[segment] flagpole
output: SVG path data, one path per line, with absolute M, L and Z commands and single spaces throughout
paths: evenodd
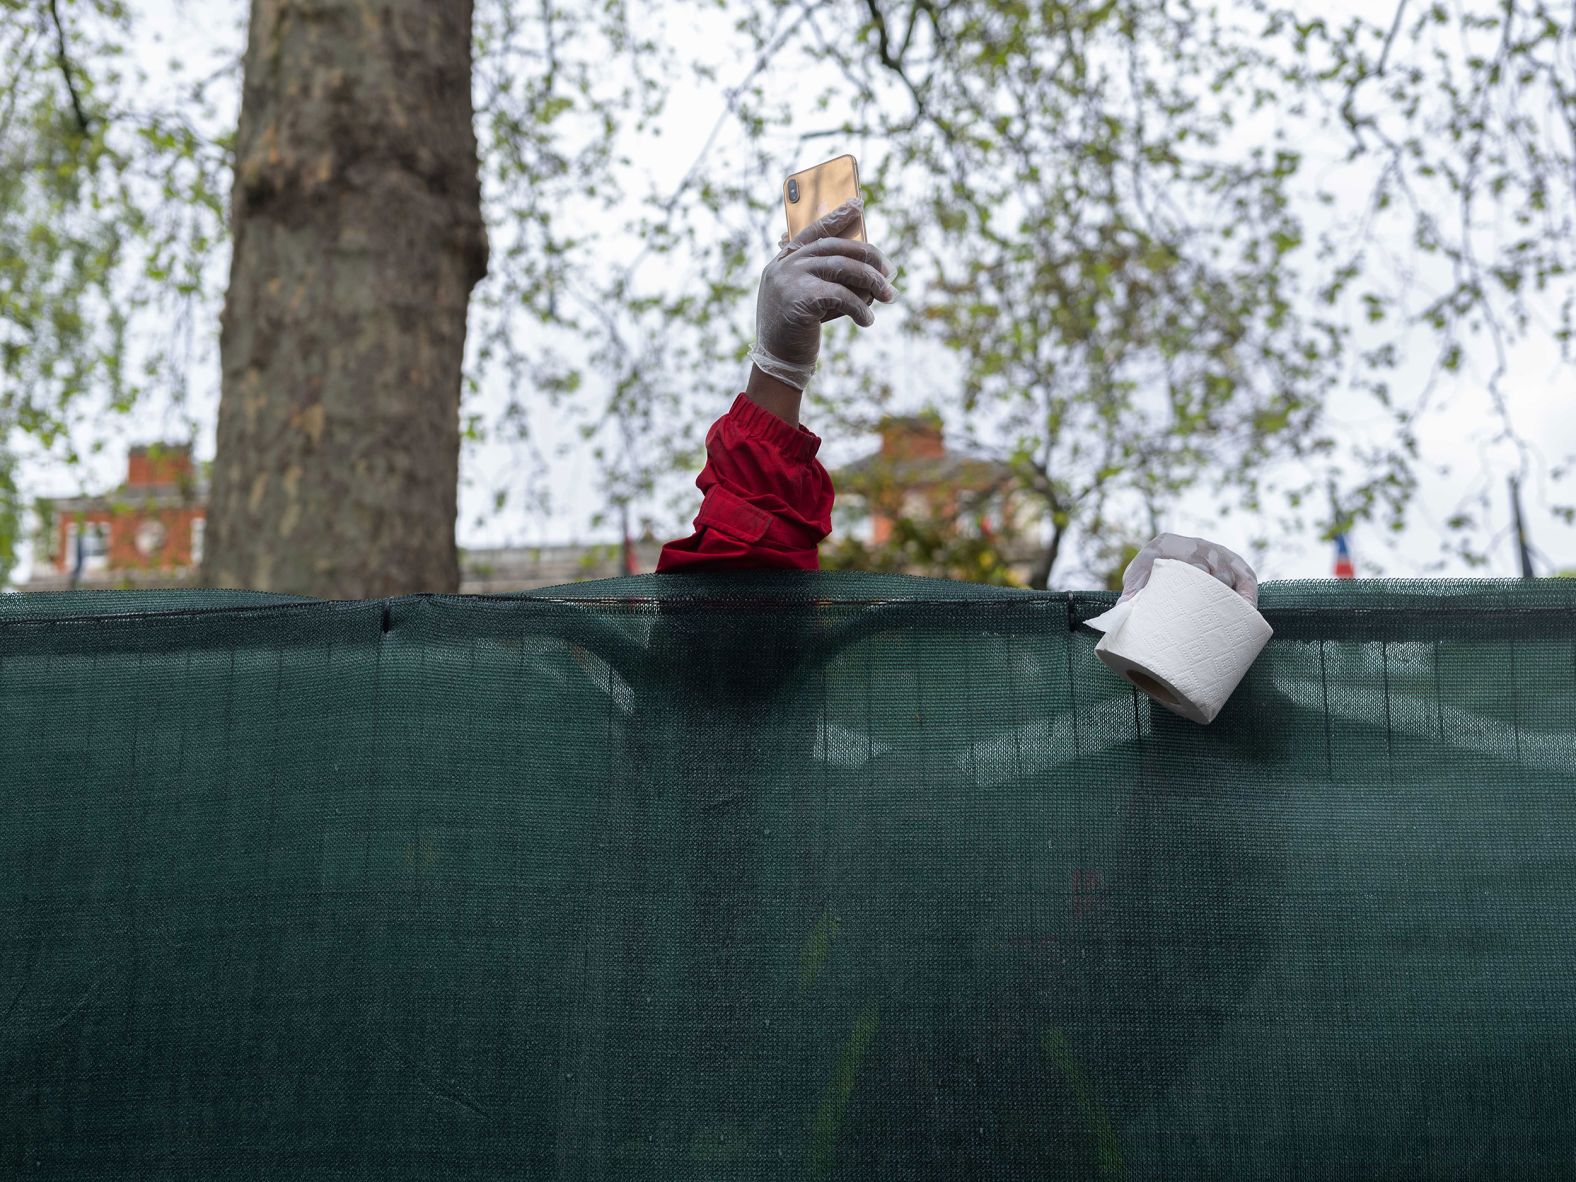
M 1525 529 L 1519 494 L 1519 479 L 1513 474 L 1509 480 L 1514 525 L 1522 578 L 1533 578 L 1535 575 Z
M 623 574 L 632 575 L 638 573 L 638 566 L 634 548 L 634 544 L 630 532 L 628 503 L 624 502 L 620 506 L 620 518 L 622 533 L 622 556 Z
M 1334 540 L 1336 549 L 1334 561 L 1333 577 L 1340 579 L 1355 579 L 1355 568 L 1351 558 L 1349 547 L 1345 532 L 1345 523 L 1342 518 L 1337 497 L 1335 482 L 1331 480 L 1327 485 L 1330 503 Z

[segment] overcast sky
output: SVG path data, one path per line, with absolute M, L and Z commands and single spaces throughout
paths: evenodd
M 1431 410 L 1419 424 L 1424 483 L 1407 533 L 1396 538 L 1374 527 L 1359 528 L 1351 539 L 1360 572 L 1407 576 L 1435 573 L 1517 574 L 1505 479 L 1517 462 L 1509 445 L 1487 443 L 1499 432 L 1484 387 L 1487 376 L 1481 357 L 1470 353 L 1458 373 L 1438 386 Z M 461 545 L 532 544 L 613 539 L 612 531 L 591 524 L 603 504 L 595 492 L 597 474 L 586 449 L 562 417 L 542 415 L 534 449 L 491 447 L 466 455 L 461 504 Z M 132 50 L 155 79 L 167 79 L 170 59 L 181 59 L 190 77 L 240 48 L 245 4 L 232 0 L 129 0 L 141 17 L 141 35 Z M 663 191 L 677 181 L 713 130 L 719 108 L 718 91 L 740 67 L 720 23 L 685 33 L 688 44 L 715 44 L 722 72 L 715 87 L 684 79 L 674 83 L 661 136 L 632 142 L 636 168 Z M 1576 452 L 1576 378 L 1560 365 L 1553 341 L 1544 336 L 1515 350 L 1505 383 L 1518 431 L 1550 462 Z M 1458 560 L 1437 568 L 1444 521 L 1467 496 L 1483 489 L 1491 496 L 1492 516 L 1502 527 L 1487 571 L 1471 572 Z M 1576 568 L 1576 531 L 1559 523 L 1546 506 L 1576 498 L 1549 488 L 1545 465 L 1535 463 L 1525 498 L 1530 539 L 1557 569 Z M 111 444 L 90 469 L 89 480 L 107 488 L 122 478 L 126 445 L 184 435 L 181 416 L 156 406 L 113 428 Z M 548 457 L 547 482 L 560 492 L 550 513 L 514 508 L 480 525 L 493 489 L 534 463 L 533 455 Z M 948 395 L 929 375 L 942 372 L 924 350 L 896 340 L 889 337 L 895 387 L 910 406 L 933 405 L 948 413 Z M 1265 579 L 1327 576 L 1331 569 L 1330 546 L 1312 537 L 1281 537 L 1256 559 Z M 1247 551 L 1249 539 L 1265 532 L 1265 522 L 1216 517 L 1210 499 L 1201 495 L 1180 506 L 1164 526 L 1180 532 L 1203 534 Z M 1337 396 L 1328 417 L 1343 438 L 1354 444 L 1380 438 L 1388 426 L 1370 405 L 1352 396 Z M 200 454 L 211 457 L 218 374 L 210 363 L 198 372 L 195 392 Z M 53 466 L 26 461 L 22 474 L 27 495 L 75 493 L 78 482 Z M 1403 398 L 1427 382 L 1429 352 L 1423 348 L 1392 384 Z M 834 466 L 872 448 L 872 439 L 828 439 L 824 457 Z M 744 373 L 719 373 L 710 384 L 720 413 L 743 383 Z M 714 159 L 739 147 L 736 129 L 725 126 L 709 150 Z M 1091 574 L 1070 564 L 1057 572 L 1060 585 L 1083 585 Z M 829 148 L 816 159 L 848 149 L 870 160 L 882 146 L 853 143 Z M 666 532 L 684 523 L 655 504 L 645 508 Z M 880 210 L 870 210 L 871 239 L 879 241 Z M 826 126 L 825 113 L 805 112 L 813 126 Z M 501 400 L 504 392 L 495 386 L 480 397 Z M 785 153 L 784 170 L 813 161 L 790 161 Z M 1435 464 L 1449 464 L 1448 476 L 1433 472 Z M 762 265 L 770 256 L 769 243 L 762 243 Z M 775 191 L 779 177 L 760 178 Z

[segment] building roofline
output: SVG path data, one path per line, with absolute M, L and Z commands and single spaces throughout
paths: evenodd
M 954 453 L 937 456 L 893 456 L 875 452 L 833 472 L 834 482 L 850 491 L 859 491 L 861 486 L 880 483 L 911 485 L 922 483 L 957 483 L 977 490 L 1004 482 L 1012 472 L 1010 466 L 1000 461 Z
M 57 513 L 72 513 L 93 510 L 113 511 L 119 506 L 142 509 L 151 508 L 206 508 L 206 486 L 196 487 L 187 492 L 182 485 L 170 484 L 121 489 L 111 493 L 94 496 L 79 496 L 39 499 Z

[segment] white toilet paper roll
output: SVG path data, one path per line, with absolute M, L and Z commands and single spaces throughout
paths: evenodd
M 1217 715 L 1272 635 L 1272 630 L 1259 612 L 1235 591 L 1202 570 L 1182 561 L 1157 559 L 1147 586 L 1131 599 L 1089 622 L 1090 626 L 1106 632 L 1094 651 L 1105 664 L 1161 705 L 1197 723 L 1209 724 Z

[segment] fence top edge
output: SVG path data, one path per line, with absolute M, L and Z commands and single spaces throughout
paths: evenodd
M 861 576 L 807 572 L 740 572 L 736 575 L 647 576 L 559 586 L 509 594 L 470 595 L 423 593 L 365 600 L 337 600 L 237 591 L 90 591 L 22 593 L 0 596 L 0 628 L 164 620 L 269 617 L 370 611 L 399 613 L 428 606 L 515 609 L 568 608 L 594 612 L 779 608 L 787 604 L 821 608 L 875 608 L 965 611 L 1061 611 L 1074 626 L 1111 606 L 1117 593 L 1103 590 L 1038 591 L 980 586 L 927 579 L 882 575 L 878 591 Z M 1373 623 L 1417 615 L 1459 619 L 1490 615 L 1520 619 L 1576 619 L 1576 579 L 1387 580 L 1295 580 L 1265 583 L 1261 589 L 1260 608 L 1271 622 L 1306 624 L 1322 618 Z M 33 596 L 49 597 L 53 611 L 37 611 Z M 140 611 L 128 605 L 142 597 L 159 606 Z M 210 602 L 215 595 L 231 601 Z

